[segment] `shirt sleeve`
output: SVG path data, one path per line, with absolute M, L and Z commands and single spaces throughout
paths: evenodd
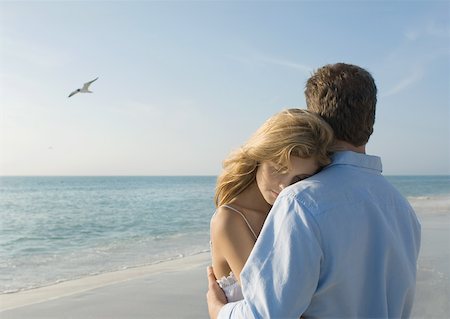
M 308 210 L 292 193 L 288 192 L 280 195 L 267 218 L 262 231 L 252 252 L 241 273 L 241 280 L 244 300 L 228 304 L 222 308 L 219 314 L 219 319 L 249 318 L 299 318 L 306 310 L 318 285 L 320 273 L 320 265 L 323 255 L 321 247 L 320 230 L 316 221 Z

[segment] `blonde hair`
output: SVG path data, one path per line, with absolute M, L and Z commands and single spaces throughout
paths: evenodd
M 333 132 L 330 126 L 319 116 L 306 110 L 298 109 L 287 109 L 276 114 L 268 119 L 241 148 L 230 154 L 223 163 L 223 171 L 217 180 L 215 195 L 215 205 L 218 207 L 229 202 L 254 182 L 258 165 L 265 161 L 271 161 L 279 166 L 283 170 L 288 170 L 291 156 L 306 158 L 314 157 L 322 167 L 330 163 L 330 154 L 329 149 L 333 141 Z

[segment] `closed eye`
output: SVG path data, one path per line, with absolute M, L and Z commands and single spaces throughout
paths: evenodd
M 270 165 L 272 169 L 272 174 L 282 175 L 287 174 L 288 170 L 288 169 L 275 163 L 271 162 Z

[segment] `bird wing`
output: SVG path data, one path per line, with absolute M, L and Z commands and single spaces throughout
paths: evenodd
M 80 91 L 76 90 L 74 90 L 76 91 L 71 92 L 68 97 L 69 97 L 69 98 Z
M 93 80 L 88 82 L 87 82 L 83 85 L 82 90 L 88 90 L 89 87 L 92 83 L 98 79 L 98 77 Z

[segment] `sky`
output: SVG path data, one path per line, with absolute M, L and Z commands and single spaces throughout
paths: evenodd
M 367 69 L 374 76 L 378 89 L 377 115 L 374 132 L 366 148 L 368 154 L 381 156 L 385 175 L 450 175 L 450 1 L 181 1 L 21 2 L 1 2 L 0 6 L 0 175 L 218 175 L 225 156 L 245 142 L 266 119 L 277 112 L 290 107 L 305 108 L 304 85 L 313 71 L 326 64 L 340 62 L 355 64 Z M 92 94 L 77 94 L 68 99 L 69 93 L 96 77 L 100 78 L 91 86 Z

